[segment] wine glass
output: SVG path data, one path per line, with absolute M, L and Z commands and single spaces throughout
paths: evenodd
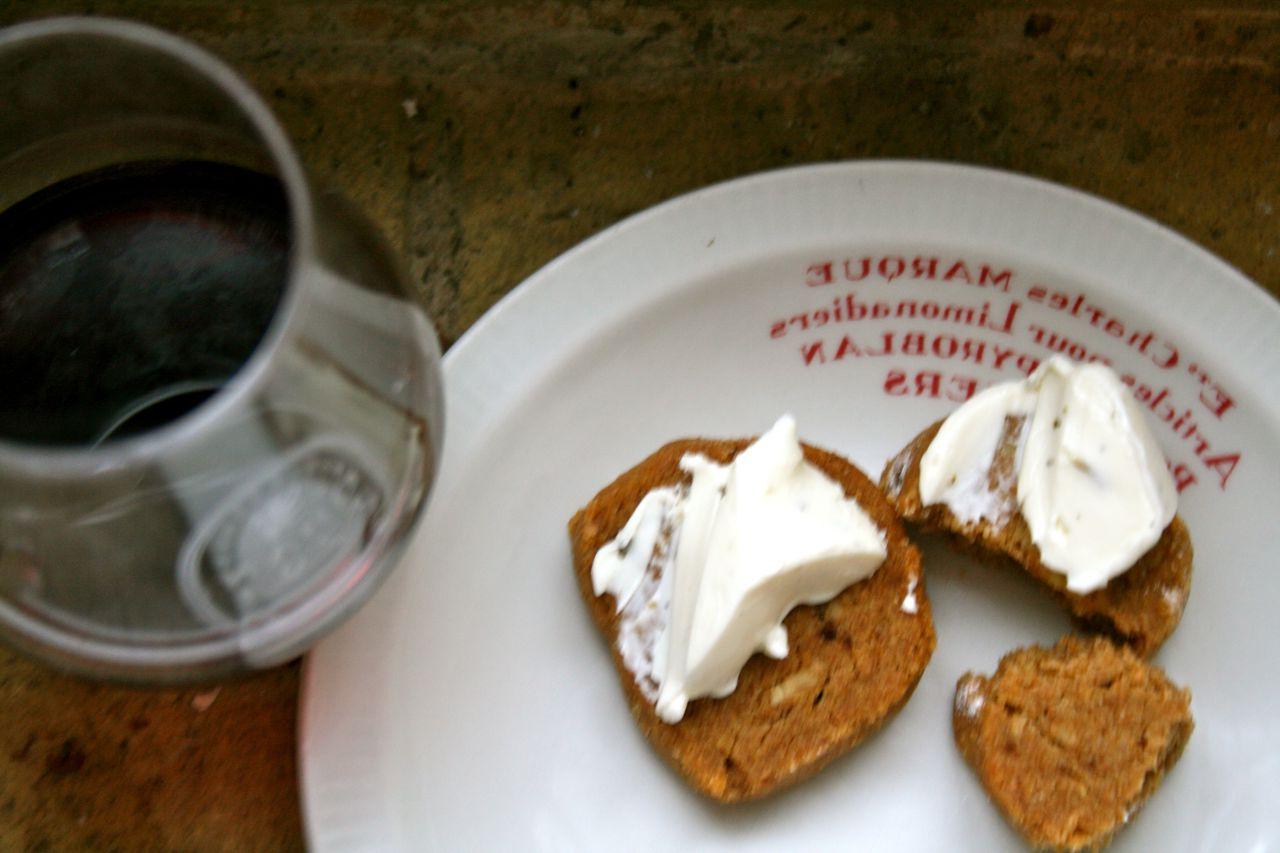
M 349 204 L 309 183 L 285 134 L 262 100 L 223 63 L 191 44 L 145 25 L 104 19 L 62 18 L 21 25 L 0 32 L 0 286 L 0 634 L 19 648 L 67 669 L 97 677 L 152 682 L 186 681 L 276 664 L 298 654 L 354 610 L 394 565 L 431 486 L 441 450 L 442 401 L 438 343 L 423 310 L 407 297 L 401 267 L 377 233 Z

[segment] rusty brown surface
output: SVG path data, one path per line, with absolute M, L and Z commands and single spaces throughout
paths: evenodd
M 447 342 L 455 339 L 506 291 L 557 254 L 618 219 L 679 193 L 745 173 L 798 163 L 868 157 L 930 158 L 975 163 L 1029 173 L 1099 194 L 1157 219 L 1220 255 L 1276 295 L 1280 291 L 1280 8 L 1273 3 L 1129 4 L 1098 10 L 1075 4 L 764 2 L 729 4 L 303 2 L 36 2 L 0 5 L 0 24 L 51 13 L 88 10 L 149 21 L 203 43 L 245 74 L 277 111 L 313 173 L 339 187 L 370 213 L 408 261 L 416 289 Z M 287 849 L 302 846 L 295 765 L 296 665 L 224 686 L 203 712 L 204 690 L 141 691 L 86 685 L 0 651 L 0 849 Z

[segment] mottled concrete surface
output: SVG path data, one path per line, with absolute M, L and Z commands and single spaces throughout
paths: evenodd
M 1127 4 L 1094 11 L 1075 4 L 875 4 L 751 2 L 735 4 L 563 3 L 147 2 L 31 2 L 0 5 L 0 24 L 57 12 L 86 11 L 144 19 L 187 36 L 225 57 L 254 83 L 278 112 L 312 170 L 360 203 L 404 254 L 420 297 L 448 342 L 458 336 L 512 286 L 561 252 L 610 223 L 670 196 L 740 174 L 792 164 L 849 158 L 904 157 L 956 160 L 1027 172 L 1103 195 L 1164 222 L 1220 255 L 1276 294 L 1280 289 L 1280 8 L 1274 3 Z M 291 666 L 224 687 L 204 712 L 193 691 L 144 692 L 89 686 L 0 653 L 0 849 L 275 849 L 301 846 L 293 733 L 298 670 Z

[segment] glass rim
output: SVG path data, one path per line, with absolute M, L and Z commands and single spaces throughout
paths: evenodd
M 307 302 L 303 277 L 313 255 L 314 225 L 311 197 L 300 161 L 284 130 L 262 98 L 226 63 L 192 42 L 149 25 L 127 20 L 79 16 L 66 16 L 38 20 L 0 29 L 0 54 L 42 39 L 86 36 L 111 40 L 160 53 L 186 66 L 221 93 L 245 117 L 272 163 L 283 187 L 288 206 L 290 242 L 284 287 L 267 328 L 248 357 L 213 397 L 169 423 L 143 433 L 98 445 L 47 446 L 0 439 L 0 469 L 53 477 L 100 474 L 128 467 L 132 463 L 195 440 L 260 386 L 275 354 Z

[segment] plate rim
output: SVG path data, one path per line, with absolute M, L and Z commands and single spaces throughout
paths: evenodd
M 471 352 L 498 316 L 516 309 L 537 288 L 545 289 L 561 267 L 621 233 L 716 194 L 759 190 L 774 182 L 784 183 L 801 176 L 866 171 L 915 170 L 936 175 L 969 175 L 976 178 L 1036 189 L 1070 203 L 1083 203 L 1171 241 L 1205 261 L 1239 285 L 1241 298 L 1249 299 L 1280 328 L 1280 297 L 1274 296 L 1238 268 L 1190 238 L 1146 214 L 1092 192 L 1041 177 L 995 167 L 929 159 L 896 158 L 817 162 L 757 171 L 689 190 L 633 213 L 572 245 L 526 277 L 489 308 L 457 339 L 441 359 L 445 372 L 456 362 L 475 357 Z

